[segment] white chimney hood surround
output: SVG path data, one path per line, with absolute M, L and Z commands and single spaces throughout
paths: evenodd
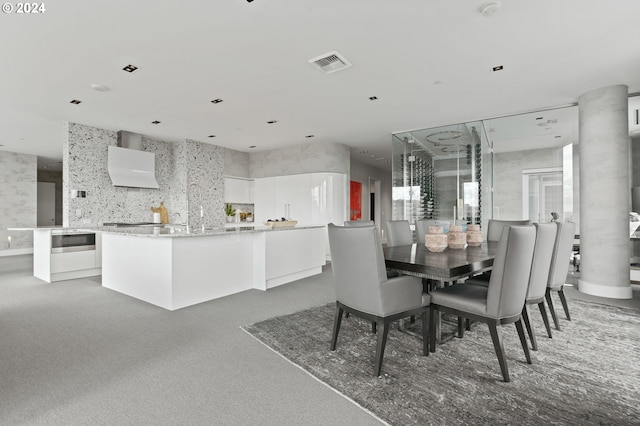
M 134 149 L 123 148 L 115 146 L 108 146 L 108 171 L 113 184 L 115 186 L 146 188 L 158 189 L 159 187 L 155 177 L 155 154 L 150 152 L 142 151 Z

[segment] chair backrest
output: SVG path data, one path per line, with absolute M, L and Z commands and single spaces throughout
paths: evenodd
M 486 240 L 496 242 L 500 240 L 502 232 L 504 227 L 514 225 L 518 226 L 525 225 L 531 225 L 531 220 L 499 220 L 489 219 L 488 223 L 487 230 Z
M 370 220 L 353 220 L 349 221 L 345 221 L 344 224 L 345 227 L 359 227 L 374 226 L 374 221 Z
M 511 226 L 505 227 L 499 242 L 493 266 L 487 294 L 487 316 L 496 319 L 509 318 L 521 313 L 527 293 L 536 237 L 536 228 L 532 226 Z
M 536 230 L 536 239 L 527 295 L 526 300 L 538 300 L 544 297 L 546 290 L 553 254 L 557 231 L 557 227 L 555 223 L 548 223 L 546 224 L 535 224 Z
M 575 223 L 571 222 L 555 222 L 558 230 L 556 237 L 550 271 L 549 273 L 547 286 L 551 288 L 558 288 L 564 285 L 566 281 L 575 233 Z
M 435 220 L 427 219 L 420 220 L 416 220 L 416 243 L 425 243 L 425 236 L 428 232 L 429 227 L 433 226 L 437 226 Z
M 413 244 L 413 234 L 410 227 L 409 221 L 405 220 L 391 220 L 386 222 L 387 238 L 387 246 L 390 247 Z
M 380 284 L 387 280 L 384 256 L 378 232 L 376 226 L 360 227 L 341 227 L 329 223 L 328 230 L 333 278 L 337 300 L 346 305 L 361 311 L 377 315 L 383 312 L 381 289 Z

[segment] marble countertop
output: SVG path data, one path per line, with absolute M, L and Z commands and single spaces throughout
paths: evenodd
M 197 237 L 206 236 L 227 235 L 243 233 L 266 232 L 277 232 L 304 229 L 323 228 L 323 225 L 303 226 L 272 228 L 263 225 L 243 226 L 239 226 L 224 228 L 207 228 L 203 231 L 200 227 L 187 233 L 183 225 L 162 225 L 160 226 L 136 226 L 118 227 L 114 226 L 74 227 L 35 227 L 7 228 L 11 230 L 32 231 L 36 230 L 41 231 L 59 231 L 71 233 L 78 232 L 102 232 L 134 236 L 147 237 Z

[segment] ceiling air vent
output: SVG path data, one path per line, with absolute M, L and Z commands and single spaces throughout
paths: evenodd
M 326 74 L 330 74 L 334 72 L 339 71 L 351 67 L 352 65 L 346 58 L 336 51 L 332 51 L 309 60 L 308 62 L 315 66 Z

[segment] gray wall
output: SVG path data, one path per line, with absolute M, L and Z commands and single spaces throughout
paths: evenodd
M 362 204 L 362 220 L 369 220 L 370 203 L 369 192 L 370 194 L 369 178 L 380 179 L 380 194 L 377 194 L 376 199 L 380 206 L 381 210 L 381 216 L 379 226 L 384 230 L 385 221 L 392 219 L 392 185 L 391 172 L 386 171 L 364 164 L 352 159 L 350 162 L 350 180 L 357 181 L 362 183 L 362 191 L 363 195 Z
M 11 249 L 31 249 L 33 242 L 32 231 L 7 231 L 8 227 L 35 227 L 37 223 L 37 157 L 33 155 L 22 154 L 0 151 L 0 200 L 3 200 L 0 204 L 0 253 L 8 250 L 8 236 L 12 237 Z
M 325 144 L 308 144 L 261 152 L 250 153 L 249 173 L 251 178 L 257 178 L 317 172 L 335 172 L 348 174 L 350 165 L 350 149 L 344 145 L 333 143 Z
M 545 149 L 500 153 L 494 154 L 494 166 L 493 219 L 511 220 L 521 219 L 523 214 L 522 209 L 522 170 L 527 169 L 562 167 L 562 149 Z
M 250 154 L 226 148 L 224 150 L 224 176 L 250 178 Z

